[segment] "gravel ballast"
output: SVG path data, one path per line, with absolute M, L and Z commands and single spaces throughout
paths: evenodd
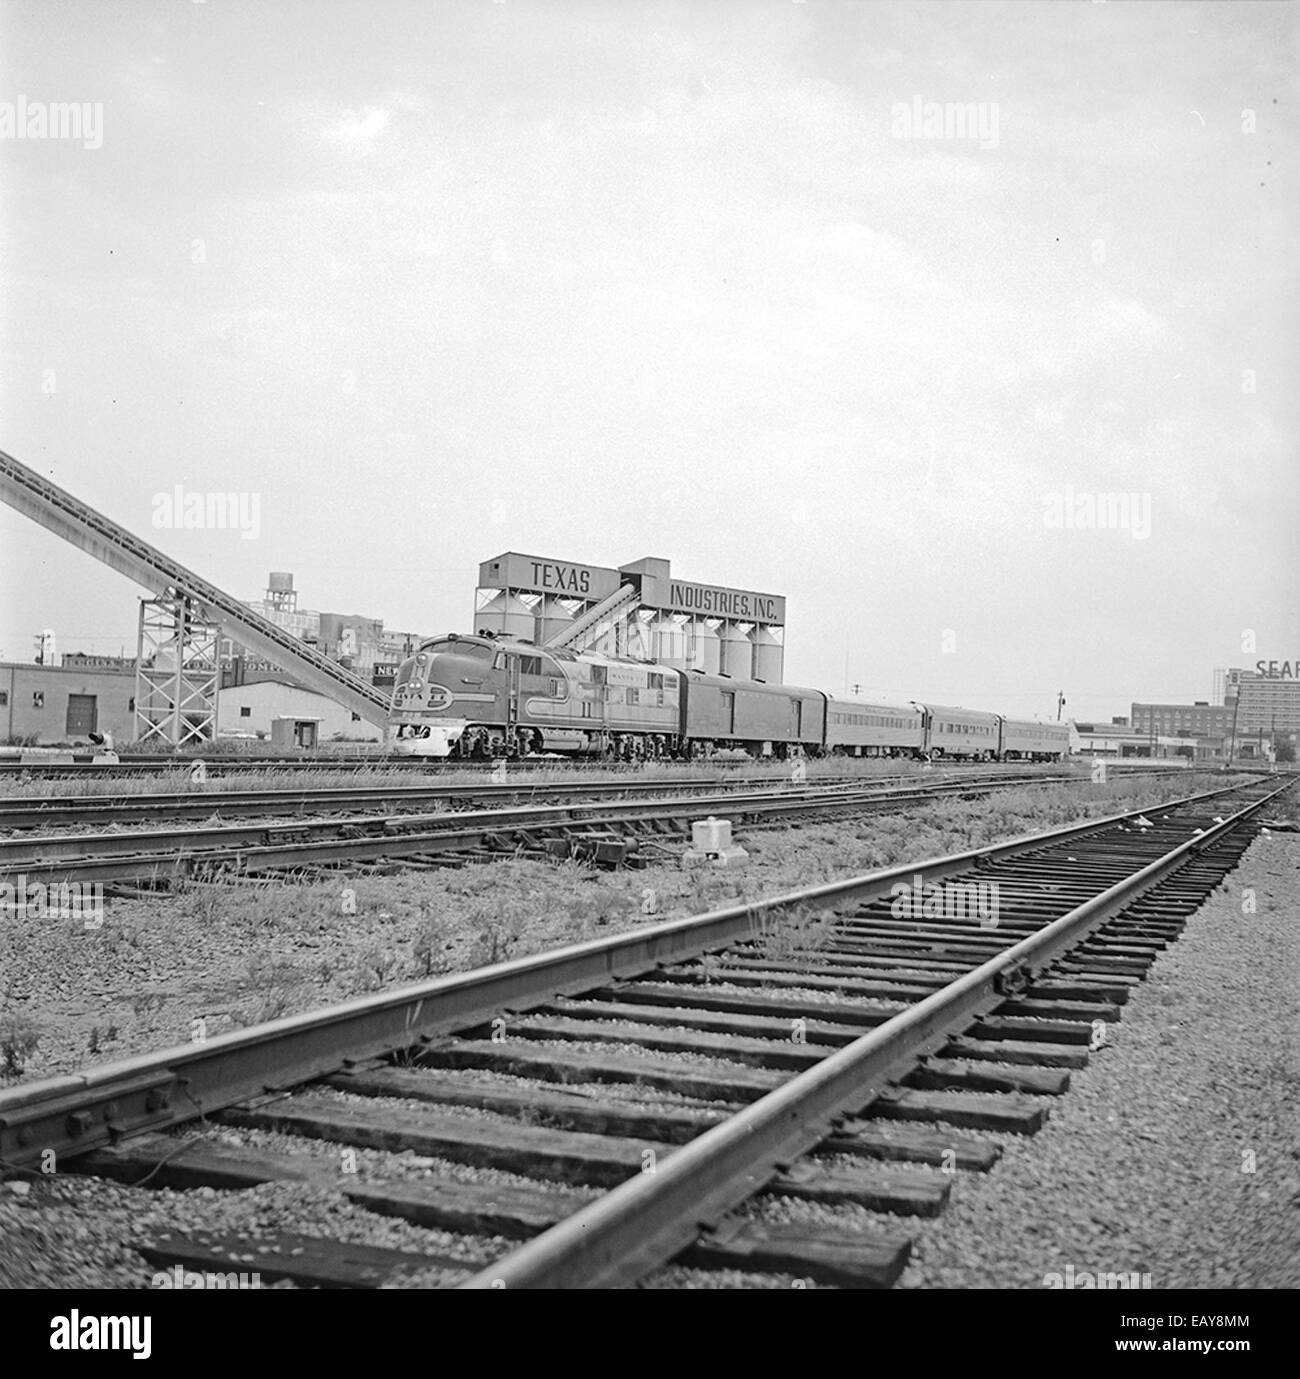
M 912 1236 L 916 1244 L 902 1287 L 1041 1288 L 1053 1274 L 1150 1274 L 1150 1286 L 1293 1287 L 1300 1283 L 1300 1139 L 1296 1135 L 1300 1053 L 1300 904 L 1297 899 L 1300 839 L 1288 833 L 1258 839 L 1215 896 L 1191 918 L 1181 938 L 1157 962 L 1088 1068 L 1074 1073 L 1069 1094 L 1051 1100 L 1051 1120 L 1034 1138 L 1002 1137 L 1003 1159 L 988 1175 L 959 1173 L 947 1211 L 932 1223 L 776 1198 L 749 1208 L 758 1215 Z M 296 1184 L 270 1184 L 246 1193 L 177 1193 L 134 1190 L 63 1176 L 0 1187 L 0 1286 L 147 1285 L 150 1274 L 128 1243 L 153 1229 L 196 1227 L 331 1234 L 362 1243 L 454 1253 L 471 1264 L 483 1261 L 482 1244 L 372 1215 L 330 1193 Z M 646 1281 L 648 1286 L 791 1287 L 791 1278 L 669 1269 Z M 382 1172 L 380 1156 L 364 1153 L 364 1173 Z M 408 1162 L 396 1177 L 419 1176 L 427 1162 Z
M 463 869 L 362 876 L 294 883 L 186 883 L 174 894 L 145 900 L 107 899 L 102 925 L 88 929 L 80 918 L 20 916 L 0 908 L 0 1088 L 114 1061 L 433 977 L 871 870 L 1043 830 L 1080 817 L 1115 813 L 1206 788 L 1206 779 L 1174 778 L 1020 788 L 975 801 L 949 801 L 837 823 L 740 834 L 751 858 L 741 870 L 679 868 L 680 840 L 654 865 L 642 871 L 599 871 L 574 863 L 554 864 L 516 859 Z
M 959 1174 L 947 1212 L 922 1228 L 903 1286 L 1025 1288 L 1052 1286 L 1046 1280 L 1097 1272 L 1135 1274 L 1149 1288 L 1296 1288 L 1300 1283 L 1300 839 L 1292 833 L 1259 837 L 1213 897 L 1191 917 L 1179 940 L 1161 955 L 1086 1069 L 1074 1073 L 1068 1095 L 1055 1100 L 1047 1127 L 1031 1138 L 1005 1137 L 1003 1159 L 989 1175 Z

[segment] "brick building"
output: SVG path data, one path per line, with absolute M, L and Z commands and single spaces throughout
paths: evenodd
M 134 720 L 136 679 L 133 664 L 125 667 L 87 667 L 79 664 L 52 666 L 29 663 L 0 663 L 0 739 L 7 743 L 32 742 L 38 744 L 89 742 L 90 733 L 111 733 L 117 746 L 130 742 L 135 737 Z

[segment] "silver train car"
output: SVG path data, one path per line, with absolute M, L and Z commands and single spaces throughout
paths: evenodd
M 1003 718 L 1000 759 L 1004 761 L 1059 761 L 1069 754 L 1070 747 L 1069 727 L 1065 724 L 1057 722 L 1041 722 Z
M 826 747 L 833 754 L 860 757 L 919 757 L 925 750 L 924 712 L 916 705 L 894 705 L 828 696 Z
M 970 760 L 1057 760 L 1069 751 L 1066 726 L 1005 719 L 993 713 L 929 704 L 894 705 L 831 696 L 817 689 L 741 679 L 587 652 L 575 653 L 512 638 L 449 634 L 425 642 L 397 669 L 390 715 L 391 742 L 396 752 L 415 755 L 486 758 L 548 754 L 610 757 L 623 760 L 690 757 L 735 748 L 757 756 L 840 754 Z
M 925 736 L 925 752 L 932 759 L 951 758 L 973 760 L 994 760 L 1000 757 L 1000 718 L 997 714 L 934 704 L 918 704 L 924 718 Z

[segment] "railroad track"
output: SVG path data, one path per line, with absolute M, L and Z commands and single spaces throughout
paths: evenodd
M 206 878 L 294 873 L 344 866 L 435 865 L 503 856 L 564 857 L 577 845 L 579 855 L 619 863 L 634 857 L 636 838 L 677 839 L 701 816 L 721 810 L 735 825 L 752 827 L 798 819 L 807 821 L 906 806 L 943 798 L 970 798 L 1013 786 L 1079 781 L 1078 774 L 1045 775 L 1040 772 L 932 781 L 901 787 L 870 784 L 782 787 L 660 797 L 454 811 L 315 816 L 277 822 L 58 834 L 18 832 L 0 840 L 0 875 L 21 875 L 31 882 L 120 883 L 162 885 L 178 877 Z
M 128 777 L 152 773 L 190 773 L 195 762 L 201 760 L 208 776 L 264 771 L 268 773 L 394 771 L 436 774 L 452 771 L 489 772 L 500 764 L 491 760 L 458 760 L 391 755 L 353 756 L 244 756 L 219 754 L 186 756 L 166 754 L 122 756 L 118 761 L 94 761 L 87 753 L 60 753 L 74 756 L 74 761 L 43 761 L 0 758 L 0 778 L 26 775 L 36 779 Z M 529 771 L 553 769 L 620 769 L 620 763 L 572 761 L 560 758 L 510 759 L 510 769 Z
M 398 756 L 181 756 L 161 754 L 148 756 L 124 756 L 117 762 L 95 762 L 89 759 L 49 763 L 0 758 L 0 779 L 98 779 L 127 778 L 150 774 L 189 774 L 196 760 L 202 760 L 208 778 L 252 772 L 274 774 L 383 771 L 436 775 L 448 772 L 492 772 L 500 766 L 500 760 L 460 760 Z M 528 772 L 554 770 L 601 773 L 622 772 L 635 775 L 643 771 L 646 763 L 549 757 L 509 759 L 509 769 Z M 700 759 L 712 769 L 741 771 L 753 765 L 752 757 Z M 1151 760 L 1108 761 L 1109 768 L 1119 771 L 1153 769 Z M 1182 763 L 1155 763 L 1157 769 L 1182 769 Z M 960 763 L 960 770 L 979 771 L 980 763 Z
M 776 1273 L 845 1286 L 889 1286 L 908 1260 L 907 1218 L 938 1214 L 960 1175 L 993 1170 L 999 1151 L 980 1131 L 1033 1133 L 1182 924 L 1238 860 L 1286 785 L 1241 785 L 943 858 L 920 862 L 427 983 L 0 1094 L 0 1166 L 38 1174 L 52 1152 L 61 1169 L 152 1187 L 238 1189 L 269 1182 L 309 1183 L 373 1211 L 458 1235 L 464 1250 L 401 1251 L 341 1244 L 319 1236 L 177 1230 L 134 1241 L 150 1268 L 244 1269 L 306 1285 L 368 1287 L 414 1272 L 453 1287 L 577 1287 L 631 1285 L 666 1263 Z M 782 1222 L 772 1208 L 787 1199 L 864 1205 L 898 1224 L 865 1231 Z M 997 900 L 977 915 L 953 913 L 945 898 L 974 890 Z
M 381 786 L 292 789 L 278 787 L 238 790 L 191 789 L 187 791 L 18 798 L 0 797 L 0 832 L 42 827 L 104 823 L 127 825 L 159 820 L 258 817 L 338 813 L 342 810 L 378 810 L 398 812 L 436 805 L 462 808 L 516 801 L 538 804 L 574 799 L 617 799 L 629 796 L 685 795 L 745 789 L 792 790 L 796 784 L 769 777 L 737 776 L 716 779 L 695 777 L 653 778 L 622 774 L 610 779 L 537 781 L 524 774 L 522 778 L 441 785 L 387 783 Z M 973 777 L 947 772 L 883 776 L 820 775 L 799 784 L 816 787 L 849 786 L 884 789 L 905 782 L 924 783 Z M 979 773 L 979 781 L 1063 779 L 1062 772 L 1021 770 Z

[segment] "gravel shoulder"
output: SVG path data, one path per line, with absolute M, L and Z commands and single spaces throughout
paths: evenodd
M 1031 1138 L 1004 1137 L 1004 1157 L 989 1175 L 959 1175 L 946 1213 L 924 1225 L 902 1284 L 910 1287 L 1041 1288 L 1052 1274 L 1137 1273 L 1150 1288 L 1300 1288 L 1300 838 L 1290 833 L 1258 838 L 1216 894 L 1191 918 L 1178 941 L 1162 954 L 1087 1068 L 1073 1075 L 1070 1092 L 1055 1101 L 1046 1128 Z

